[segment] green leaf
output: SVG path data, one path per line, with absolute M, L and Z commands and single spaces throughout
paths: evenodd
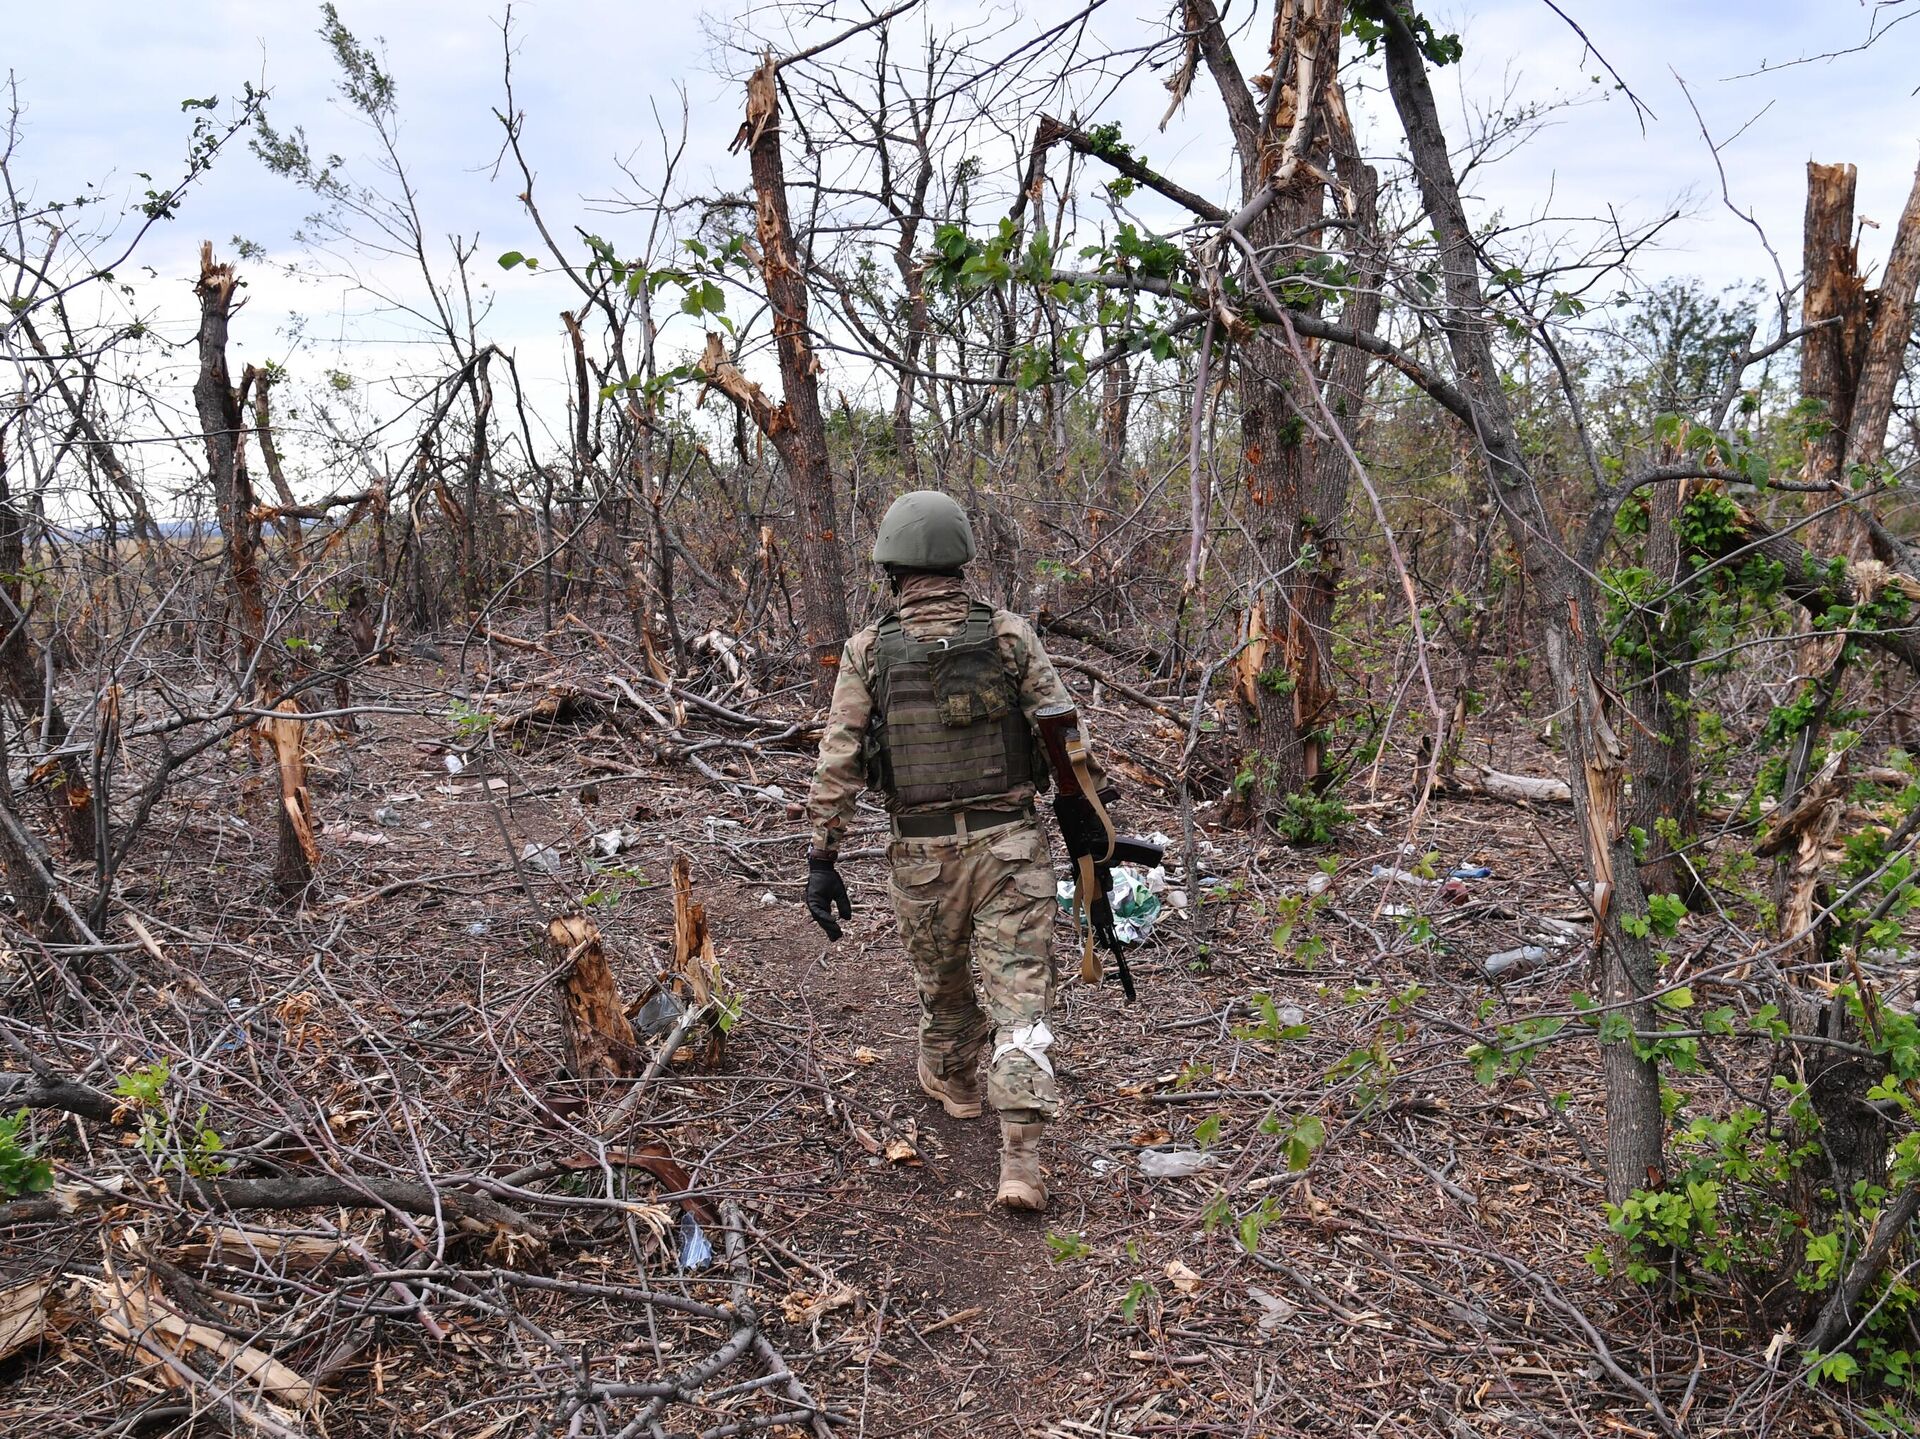
M 1325 1142 L 1325 1124 L 1317 1115 L 1301 1115 L 1294 1123 L 1286 1144 L 1288 1169 L 1296 1173 L 1308 1168 L 1314 1154 Z
M 1822 1356 L 1817 1355 L 1809 1356 L 1814 1359 L 1808 1375 L 1810 1384 L 1828 1380 L 1844 1384 L 1851 1381 L 1861 1371 L 1858 1362 L 1849 1354 L 1843 1352 Z
M 502 269 L 511 269 L 524 263 L 526 259 L 522 252 L 515 250 L 510 250 L 499 256 L 498 263 Z
M 1045 1237 L 1050 1259 L 1055 1263 L 1062 1263 L 1087 1257 L 1092 1252 L 1091 1247 L 1082 1235 L 1049 1231 Z

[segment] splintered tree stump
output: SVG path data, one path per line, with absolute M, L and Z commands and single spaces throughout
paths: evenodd
M 554 980 L 556 1005 L 566 1051 L 567 1068 L 577 1080 L 633 1078 L 641 1071 L 639 1051 L 598 930 L 583 914 L 567 914 L 551 919 L 548 930 L 549 954 L 562 965 Z
M 306 782 L 304 726 L 298 701 L 288 696 L 274 706 L 275 716 L 260 723 L 275 755 L 281 801 L 278 810 L 277 844 L 274 877 L 281 895 L 290 899 L 299 896 L 311 882 L 321 857 L 315 832 L 313 804 Z
M 692 898 L 690 865 L 685 853 L 675 853 L 672 870 L 674 926 L 673 969 L 692 996 L 693 1004 L 708 1014 L 703 1026 L 705 1048 L 699 1059 L 706 1065 L 719 1064 L 724 1052 L 725 1033 L 718 1020 L 714 1001 L 719 989 L 718 965 L 704 906 Z

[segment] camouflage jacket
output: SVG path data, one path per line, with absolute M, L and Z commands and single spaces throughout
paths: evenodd
M 814 852 L 831 856 L 838 851 L 859 794 L 865 788 L 864 739 L 873 712 L 872 659 L 877 623 L 859 631 L 846 642 L 820 745 L 818 764 L 807 801 Z M 1022 616 L 996 608 L 993 627 L 1006 668 L 1017 684 L 1021 705 L 1030 722 L 1038 708 L 1075 701 L 1061 681 L 1032 625 Z M 960 578 L 919 574 L 903 583 L 898 610 L 903 630 L 913 639 L 937 638 L 960 630 L 972 603 Z M 1003 795 L 905 807 L 901 812 L 920 813 L 959 809 L 1004 809 L 1033 804 L 1035 787 L 1024 783 Z M 1088 769 L 1096 785 L 1104 784 L 1104 772 L 1091 756 Z

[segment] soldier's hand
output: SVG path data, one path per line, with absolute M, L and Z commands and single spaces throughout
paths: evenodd
M 851 919 L 851 907 L 848 892 L 831 856 L 809 855 L 805 903 L 811 917 L 822 927 L 830 941 L 838 941 L 843 931 L 833 915 L 837 904 L 839 919 Z

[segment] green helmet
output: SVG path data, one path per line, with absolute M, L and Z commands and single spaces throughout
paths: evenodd
M 902 495 L 891 504 L 877 531 L 872 557 L 876 564 L 923 570 L 955 570 L 974 558 L 977 549 L 966 513 L 951 497 L 936 491 L 921 490 Z

